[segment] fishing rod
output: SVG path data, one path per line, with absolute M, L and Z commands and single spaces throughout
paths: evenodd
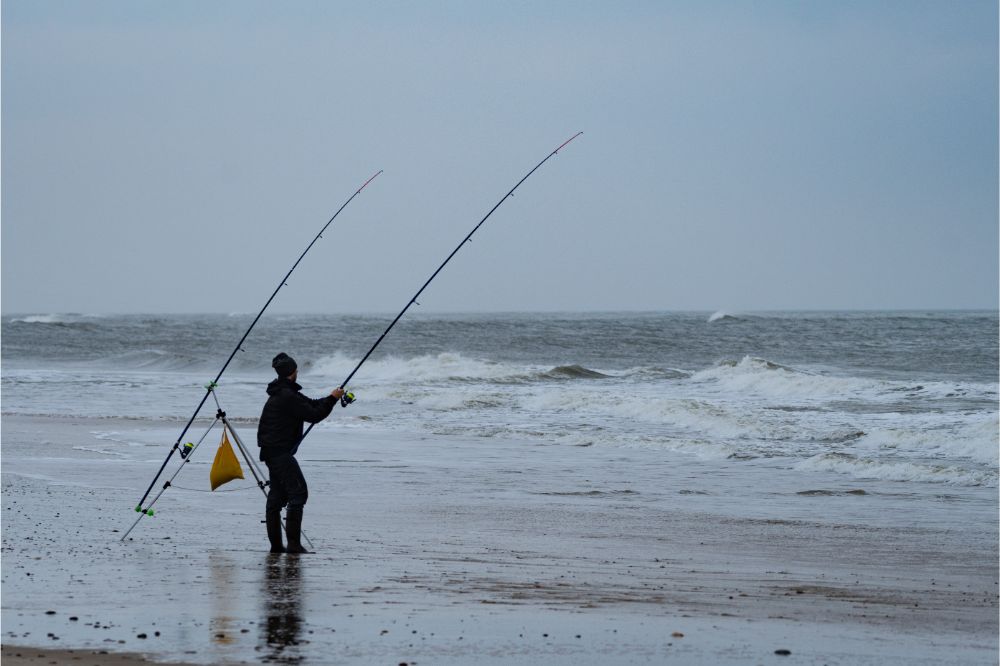
M 135 511 L 146 515 L 149 509 L 143 509 L 142 505 L 147 498 L 175 452 L 181 449 L 181 442 L 193 423 L 223 374 L 237 353 L 242 350 L 243 344 L 266 310 L 282 288 L 287 285 L 287 281 L 296 268 L 313 246 L 346 206 L 373 180 L 384 171 L 380 170 L 372 176 L 345 201 L 315 236 L 282 279 L 243 335 L 214 379 L 206 387 L 206 392 L 174 444 L 159 470 L 144 494 L 135 507 Z M 193 445 L 187 444 L 180 452 L 181 458 L 186 458 L 189 453 L 193 451 Z
M 417 304 L 417 300 L 422 293 L 448 263 L 466 243 L 470 242 L 473 235 L 500 206 L 507 198 L 511 197 L 516 189 L 547 161 L 568 144 L 583 133 L 582 131 L 575 134 L 550 153 L 516 183 L 506 195 L 499 200 L 447 257 L 413 296 L 361 359 L 340 386 L 342 390 L 367 360 L 391 330 L 413 304 Z M 346 392 L 341 399 L 341 405 L 346 406 L 354 401 L 354 395 Z M 315 424 L 310 424 L 293 449 L 293 455 Z

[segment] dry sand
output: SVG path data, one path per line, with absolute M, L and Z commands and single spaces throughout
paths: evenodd
M 37 653 L 22 645 L 81 648 L 75 655 L 54 651 L 45 663 L 78 663 L 96 650 L 139 652 L 160 660 L 211 663 L 605 664 L 609 663 L 986 664 L 997 663 L 997 489 L 900 485 L 800 475 L 760 464 L 669 459 L 646 450 L 561 447 L 434 438 L 409 440 L 396 434 L 319 429 L 300 456 L 311 489 L 304 525 L 319 552 L 299 558 L 267 555 L 259 489 L 206 493 L 209 454 L 190 464 L 127 543 L 117 541 L 137 515 L 130 511 L 165 454 L 178 425 L 104 420 L 3 418 L 3 652 Z M 926 492 L 920 507 L 915 513 L 913 492 Z

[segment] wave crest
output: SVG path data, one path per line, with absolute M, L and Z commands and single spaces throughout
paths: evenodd
M 454 352 L 445 352 L 434 355 L 424 355 L 407 358 L 390 356 L 368 361 L 364 367 L 365 381 L 377 383 L 488 382 L 499 384 L 522 384 L 540 381 L 588 379 L 605 379 L 611 376 L 578 364 L 562 365 L 544 369 L 534 366 L 527 366 L 470 358 Z M 350 371 L 357 362 L 340 353 L 320 358 L 314 363 L 306 366 L 311 374 L 338 377 Z
M 94 320 L 100 319 L 101 315 L 86 315 L 74 313 L 50 313 L 52 314 L 28 315 L 21 317 L 16 317 L 9 320 L 10 324 L 30 324 L 35 325 L 39 324 L 60 327 L 89 327 L 96 323 Z
M 943 463 L 937 464 L 920 463 L 902 460 L 881 460 L 842 453 L 824 453 L 805 460 L 796 465 L 797 470 L 835 472 L 862 479 L 875 479 L 893 481 L 913 481 L 975 486 L 996 486 L 998 480 L 996 470 L 971 469 Z
M 746 356 L 739 360 L 727 359 L 719 362 L 713 367 L 695 373 L 692 377 L 694 382 L 715 384 L 723 390 L 758 396 L 767 399 L 778 399 L 795 401 L 803 399 L 822 399 L 835 400 L 859 394 L 874 396 L 891 387 L 889 382 L 852 377 L 841 377 L 819 374 L 798 369 L 758 357 Z
M 610 376 L 587 368 L 576 364 L 565 366 L 557 366 L 541 375 L 545 377 L 559 379 L 572 379 L 581 378 L 594 379 L 609 378 Z
M 724 321 L 726 320 L 735 321 L 739 320 L 739 317 L 720 310 L 712 314 L 707 320 L 708 323 L 713 323 L 719 321 Z
M 435 355 L 425 355 L 408 358 L 390 356 L 369 360 L 364 367 L 365 380 L 379 383 L 488 380 L 497 381 L 525 376 L 527 372 L 525 368 L 497 362 L 470 359 L 458 353 L 445 352 Z M 357 360 L 339 353 L 322 357 L 309 367 L 310 374 L 338 377 L 345 375 L 356 365 Z

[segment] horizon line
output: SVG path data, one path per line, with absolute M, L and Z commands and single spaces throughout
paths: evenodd
M 696 309 L 685 308 L 643 309 L 592 309 L 580 310 L 566 309 L 496 310 L 421 310 L 408 313 L 418 315 L 496 315 L 529 314 L 681 314 L 723 313 L 729 315 L 776 313 L 898 313 L 943 312 L 959 313 L 972 312 L 998 313 L 1000 308 L 970 307 L 953 308 L 931 307 L 900 307 L 896 308 L 779 308 L 739 309 L 720 308 Z M 234 317 L 239 316 L 257 316 L 255 311 L 196 310 L 192 311 L 103 311 L 91 312 L 67 311 L 34 311 L 0 312 L 0 317 L 37 316 L 69 316 L 92 317 L 135 316 L 182 316 L 215 315 Z M 266 312 L 261 316 L 355 316 L 394 315 L 396 311 L 382 310 L 364 311 L 278 311 Z

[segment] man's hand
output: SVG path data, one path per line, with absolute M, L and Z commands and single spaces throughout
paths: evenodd
M 344 388 L 336 388 L 329 394 L 337 400 L 339 400 L 344 394 Z

